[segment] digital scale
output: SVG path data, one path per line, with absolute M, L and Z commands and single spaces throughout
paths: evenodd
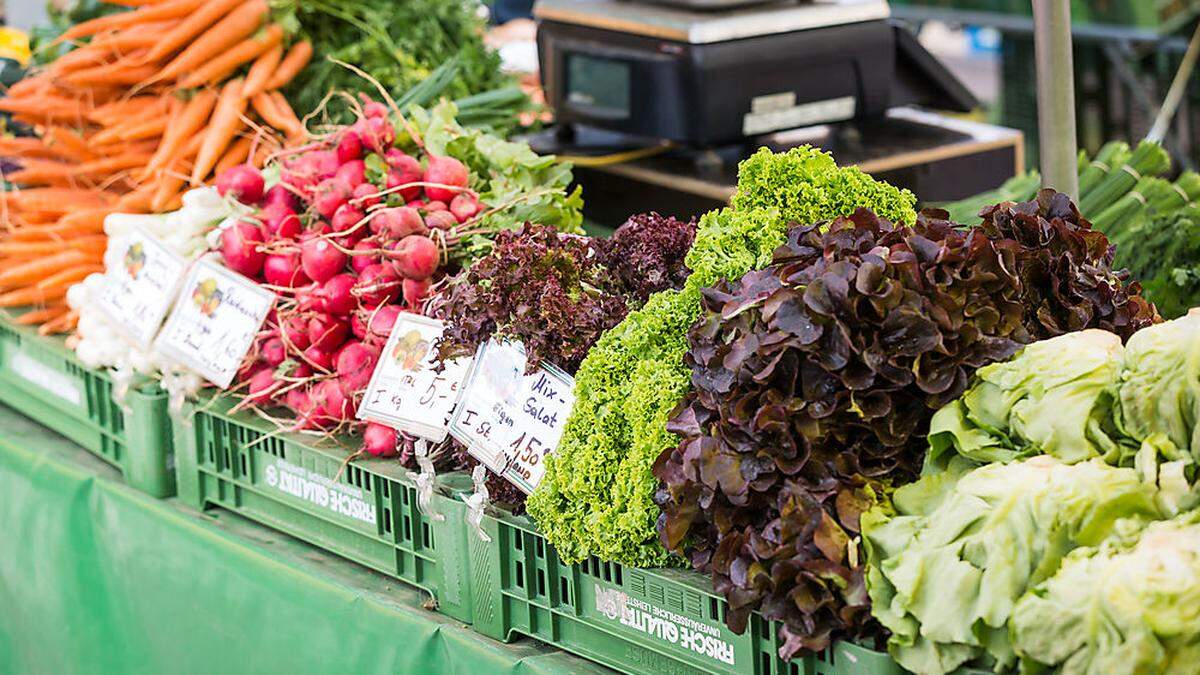
M 902 27 L 892 23 L 886 0 L 773 1 L 753 0 L 540 0 L 535 4 L 542 83 L 559 125 L 558 141 L 570 142 L 576 125 L 706 149 L 780 131 L 826 123 L 883 116 L 890 108 L 922 103 L 943 110 L 969 111 L 976 106 L 975 98 Z

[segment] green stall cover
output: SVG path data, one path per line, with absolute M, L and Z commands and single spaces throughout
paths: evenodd
M 198 514 L 172 501 L 155 500 L 124 486 L 113 470 L 68 441 L 0 406 L 0 673 L 23 674 L 121 673 L 188 674 L 340 673 L 597 674 L 612 672 L 530 640 L 507 645 L 479 636 L 467 627 L 423 608 L 421 592 L 226 512 Z

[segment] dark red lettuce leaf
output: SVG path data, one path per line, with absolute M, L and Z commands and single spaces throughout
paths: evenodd
M 651 294 L 671 288 L 681 288 L 689 274 L 684 259 L 693 242 L 696 230 L 696 220 L 682 221 L 653 212 L 631 216 L 602 246 L 605 264 L 617 275 L 626 290 L 639 305 L 644 304 Z
M 753 609 L 786 624 L 782 657 L 824 648 L 836 638 L 869 639 L 880 632 L 870 616 L 857 540 L 860 513 L 886 498 L 891 486 L 915 479 L 921 465 L 929 419 L 938 408 L 962 394 L 976 368 L 1013 355 L 1022 345 L 1067 331 L 1093 327 L 1113 330 L 1125 338 L 1158 317 L 1124 273 L 1111 270 L 1112 252 L 1104 235 L 1093 230 L 1065 196 L 1045 190 L 1034 203 L 1000 205 L 984 212 L 984 224 L 965 230 L 945 220 L 945 212 L 926 211 L 913 227 L 894 225 L 865 210 L 829 223 L 793 227 L 768 268 L 704 291 L 704 312 L 690 332 L 688 358 L 694 390 L 678 406 L 668 427 L 683 441 L 660 456 L 653 470 L 660 481 L 658 531 L 665 546 L 688 557 L 695 568 L 713 574 L 715 588 L 728 599 L 730 627 L 741 630 Z

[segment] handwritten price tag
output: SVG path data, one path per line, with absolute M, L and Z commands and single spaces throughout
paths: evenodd
M 478 460 L 528 494 L 539 484 L 545 470 L 544 457 L 555 450 L 574 402 L 573 378 L 552 365 L 546 365 L 529 375 L 524 374 L 526 360 L 523 346 L 518 343 L 489 341 L 480 347 L 449 426 L 450 434 L 463 443 Z
M 160 353 L 194 370 L 210 382 L 223 389 L 230 385 L 275 300 L 275 294 L 252 281 L 208 259 L 202 259 L 192 269 L 183 285 L 183 289 L 167 322 L 155 343 L 155 349 Z
M 447 437 L 447 423 L 461 391 L 461 386 L 472 361 L 471 357 L 445 362 L 442 372 L 435 372 L 436 361 L 433 347 L 443 330 L 443 322 L 410 313 L 401 313 L 397 319 L 370 381 L 358 410 L 358 418 L 388 425 L 398 430 L 439 443 Z
M 110 240 L 110 249 L 106 257 L 105 281 L 96 304 L 112 321 L 116 329 L 136 346 L 145 349 L 150 347 L 158 330 L 171 307 L 188 266 L 188 262 L 164 246 L 156 239 L 138 227 L 124 236 Z

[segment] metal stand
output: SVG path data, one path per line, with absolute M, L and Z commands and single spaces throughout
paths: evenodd
M 1032 0 L 1034 14 L 1038 111 L 1040 135 L 1040 157 L 1044 187 L 1054 188 L 1074 198 L 1078 197 L 1078 176 L 1073 53 L 1070 20 L 1070 0 Z

